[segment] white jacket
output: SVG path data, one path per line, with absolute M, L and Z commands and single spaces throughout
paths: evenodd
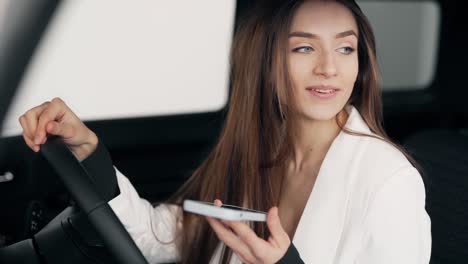
M 425 189 L 420 174 L 397 149 L 382 140 L 363 136 L 355 136 L 341 132 L 333 142 L 321 166 L 319 173 L 296 230 L 293 242 L 305 263 L 310 264 L 335 263 L 378 264 L 429 264 L 431 249 L 431 222 L 425 210 Z M 177 261 L 179 256 L 174 243 L 160 243 L 173 241 L 177 228 L 176 215 L 181 213 L 179 207 L 163 205 L 153 208 L 149 202 L 140 198 L 134 188 L 125 176 L 116 170 L 121 194 L 109 202 L 109 203 L 149 262 L 158 263 Z M 346 109 L 350 114 L 345 127 L 354 131 L 372 134 L 355 107 L 350 107 Z M 222 246 L 221 242 L 210 263 L 219 263 L 219 255 Z M 242 263 L 235 256 L 230 263 Z

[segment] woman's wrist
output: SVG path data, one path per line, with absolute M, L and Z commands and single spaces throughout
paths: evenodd
M 87 140 L 77 148 L 73 150 L 74 153 L 77 159 L 81 162 L 84 160 L 96 150 L 99 141 L 97 136 L 94 132 L 90 130 L 90 135 L 89 135 Z

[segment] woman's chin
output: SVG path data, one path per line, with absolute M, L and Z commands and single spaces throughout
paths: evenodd
M 309 110 L 303 112 L 302 114 L 303 118 L 310 120 L 319 121 L 328 121 L 334 119 L 335 119 L 336 115 L 343 109 L 341 108 L 336 108 L 332 109 L 307 109 Z

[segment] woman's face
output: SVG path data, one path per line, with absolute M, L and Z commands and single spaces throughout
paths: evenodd
M 299 7 L 294 17 L 289 36 L 288 60 L 291 79 L 293 83 L 294 92 L 299 116 L 307 119 L 318 120 L 329 120 L 333 118 L 343 109 L 351 94 L 358 74 L 358 57 L 357 53 L 358 37 L 358 29 L 352 13 L 344 6 L 333 1 L 307 1 Z

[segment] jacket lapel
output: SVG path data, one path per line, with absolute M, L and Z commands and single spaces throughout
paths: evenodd
M 316 180 L 315 184 L 309 197 L 293 238 L 293 242 L 305 263 L 333 263 L 333 259 L 335 255 L 344 225 L 347 208 L 347 204 L 350 192 L 351 179 L 351 175 L 356 173 L 358 164 L 355 158 L 360 146 L 362 149 L 362 137 L 351 135 L 341 132 L 334 140 L 323 161 Z M 357 132 L 370 133 L 367 126 L 355 108 L 351 106 L 347 108 L 349 115 L 346 125 L 347 128 Z

